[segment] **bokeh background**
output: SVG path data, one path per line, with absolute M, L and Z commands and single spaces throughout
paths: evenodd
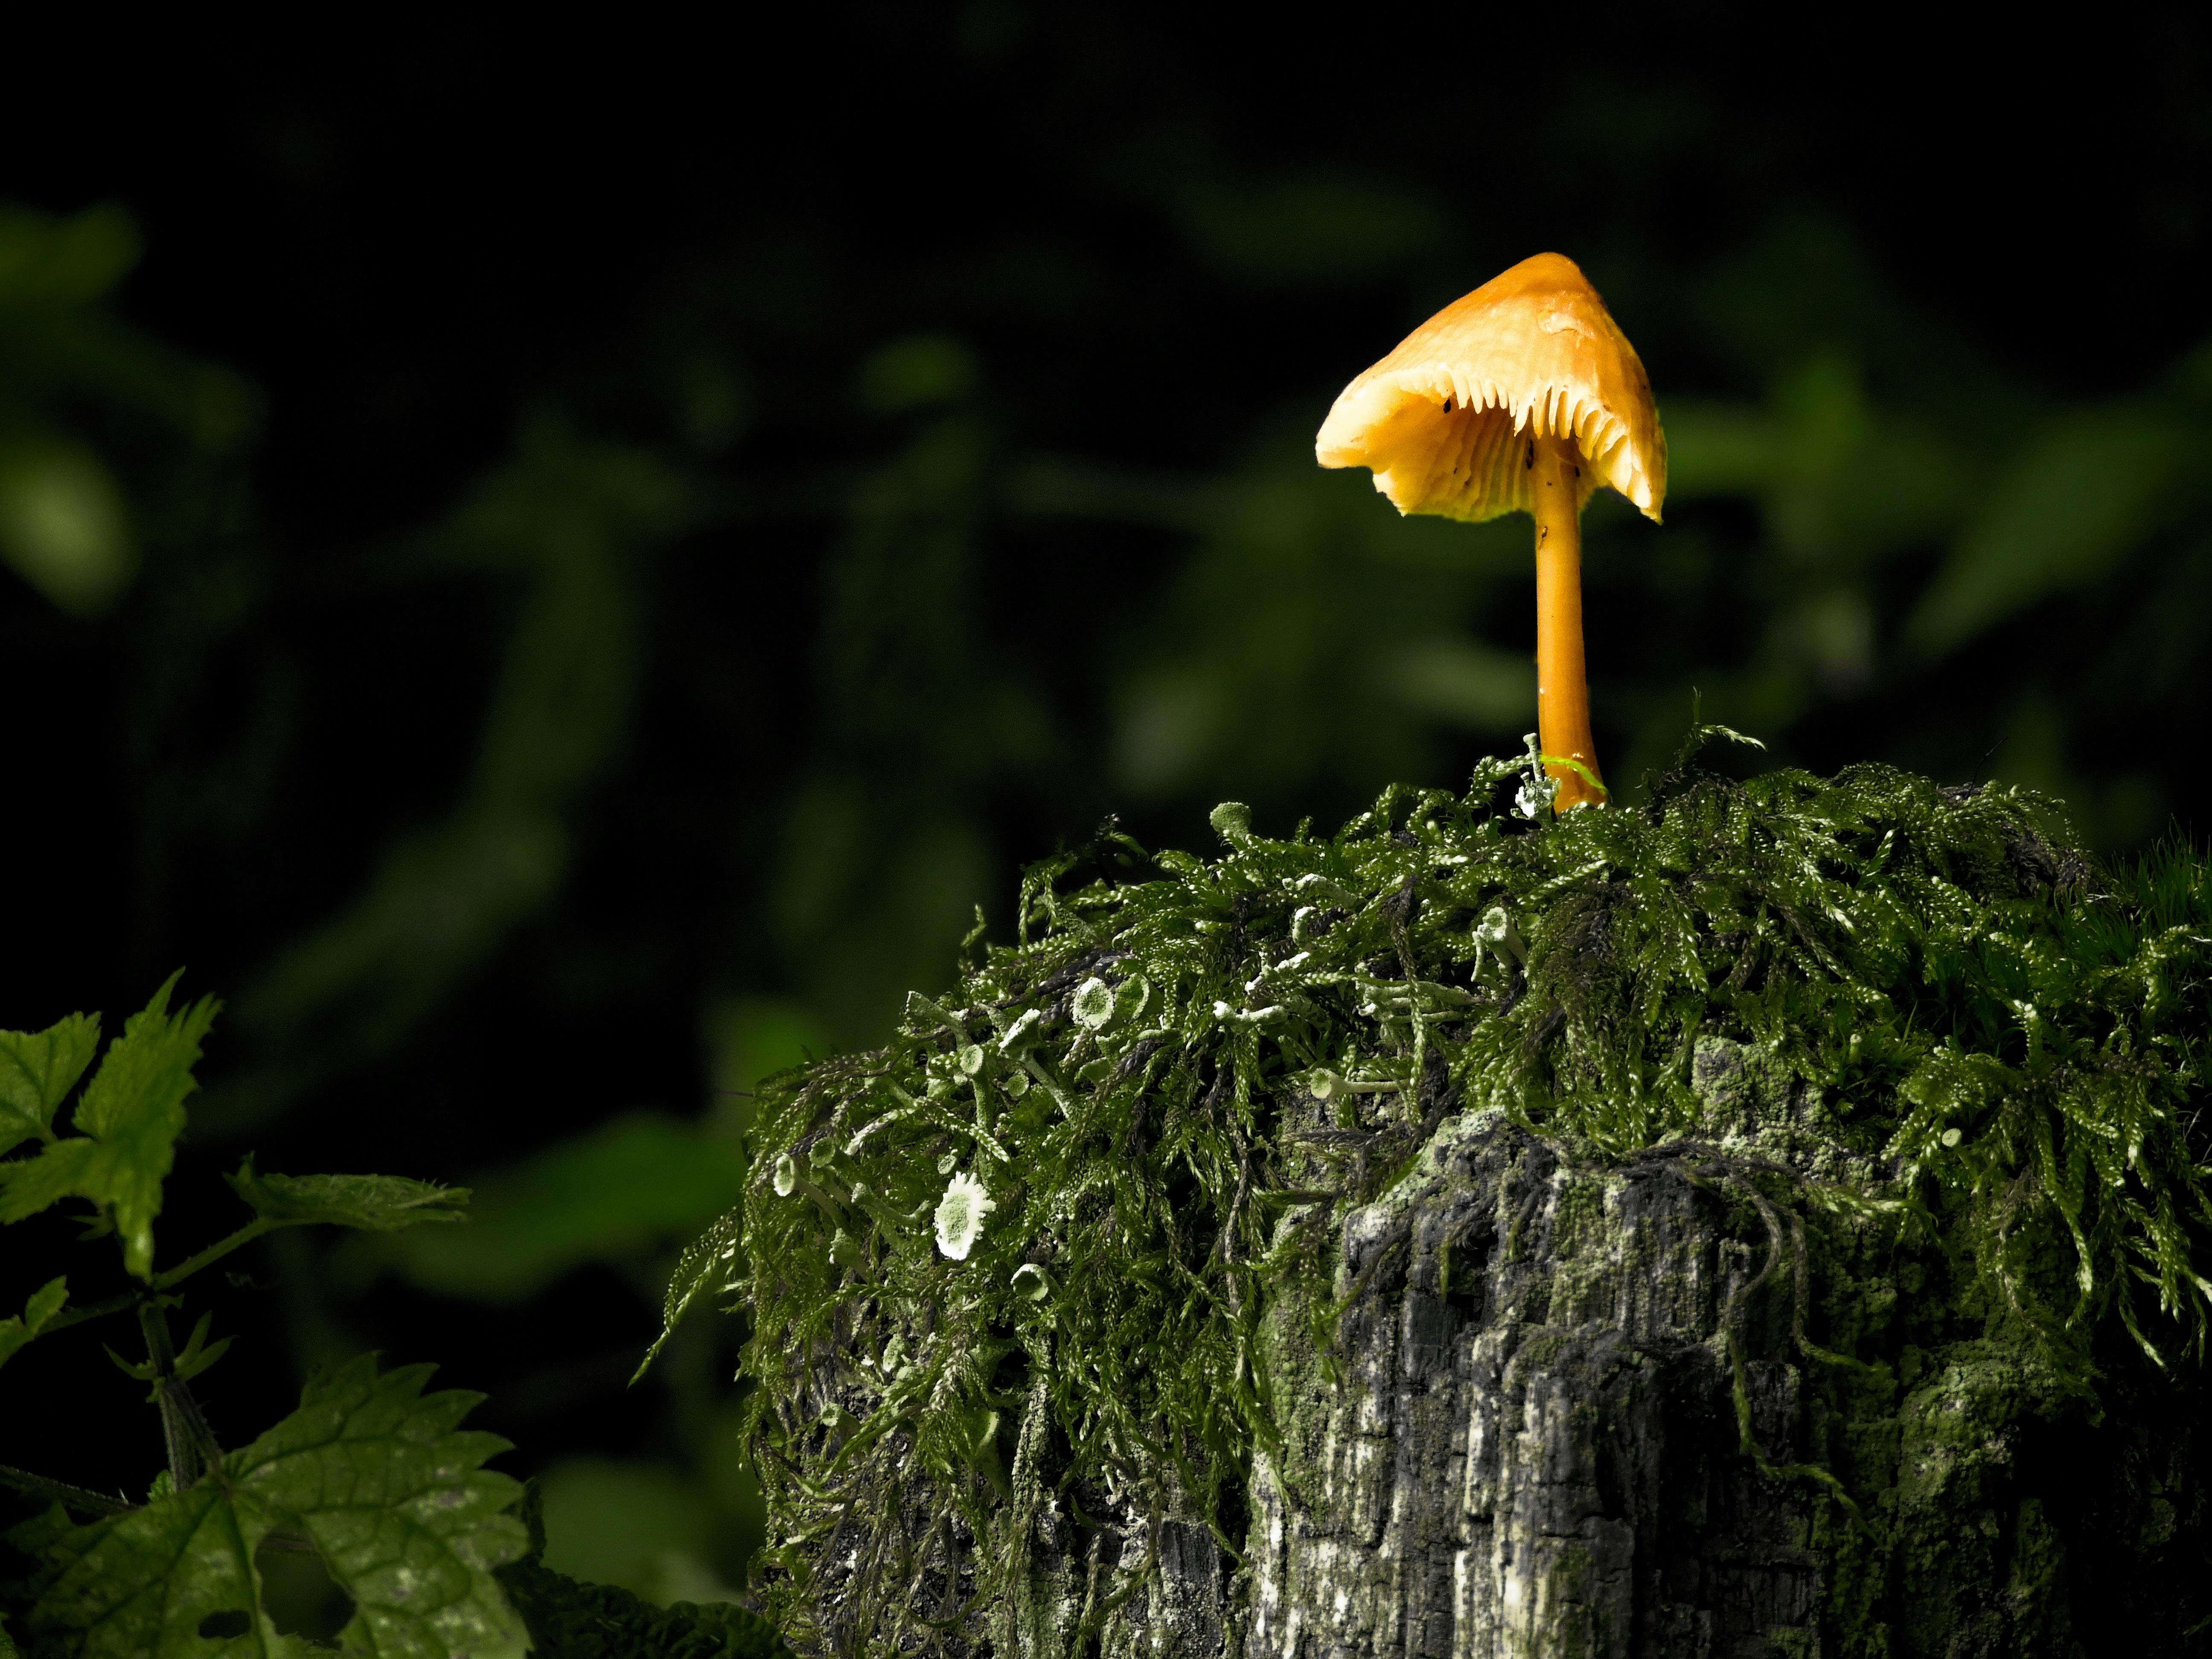
M 975 921 L 1004 922 L 1018 867 L 1115 815 L 1141 840 L 1204 848 L 1206 808 L 1236 797 L 1271 831 L 1347 814 L 1392 778 L 1449 786 L 1534 724 L 1528 527 L 1399 520 L 1360 476 L 1316 471 L 1310 436 L 1337 388 L 1437 306 L 1540 248 L 1581 260 L 1649 365 L 1674 458 L 1663 529 L 1604 497 L 1588 516 L 1589 653 L 1601 754 L 1627 797 L 1703 708 L 1815 770 L 1865 759 L 2051 790 L 2107 855 L 2203 830 L 2212 573 L 2212 70 L 2201 15 L 2154 8 L 1938 46 L 1917 21 L 1674 7 L 1522 20 L 1474 7 L 1332 20 L 1085 0 L 817 8 L 541 40 L 456 17 L 110 39 L 19 39 L 0 127 L 1 1024 L 32 1029 L 82 1006 L 119 1021 L 173 968 L 228 1000 L 161 1231 L 173 1257 L 234 1224 L 219 1169 L 371 1169 L 473 1184 L 476 1220 L 381 1242 L 280 1235 L 210 1294 L 235 1350 L 204 1382 L 216 1431 L 242 1441 L 285 1407 L 307 1368 L 366 1348 L 440 1362 L 546 1484 L 556 1565 L 671 1598 L 736 1583 L 760 1521 L 732 1438 L 733 1322 L 702 1321 L 632 1388 L 673 1249 L 732 1199 L 754 1078 L 883 1032 L 905 987 L 941 985 Z M 155 1422 L 91 1345 L 52 1343 L 8 1368 L 0 1461 L 135 1489 L 159 1466 Z M 0 1299 L 20 1297 L 68 1227 L 11 1229 Z M 71 1280 L 85 1297 L 114 1270 L 103 1244 Z

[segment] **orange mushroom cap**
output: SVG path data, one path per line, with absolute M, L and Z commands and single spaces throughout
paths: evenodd
M 1401 511 L 1479 521 L 1531 507 L 1527 456 L 1516 436 L 1571 436 L 1584 462 L 1578 507 L 1601 484 L 1609 484 L 1656 522 L 1666 490 L 1666 448 L 1646 374 L 1633 349 L 1578 267 L 1565 257 L 1547 252 L 1522 261 L 1437 313 L 1348 386 L 1334 404 L 1316 440 L 1316 458 L 1324 467 L 1369 466 L 1376 488 Z

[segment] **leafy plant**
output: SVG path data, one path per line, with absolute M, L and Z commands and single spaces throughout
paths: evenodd
M 202 1317 L 181 1351 L 173 1346 L 168 1317 L 187 1281 L 270 1231 L 317 1223 L 378 1231 L 460 1219 L 468 1193 L 391 1176 L 262 1175 L 249 1159 L 229 1181 L 252 1214 L 238 1230 L 173 1267 L 157 1269 L 154 1231 L 203 1040 L 217 1012 L 211 998 L 173 1012 L 173 975 L 108 1048 L 60 1132 L 56 1120 L 98 1050 L 99 1020 L 76 1014 L 41 1033 L 0 1033 L 0 1129 L 12 1146 L 37 1139 L 33 1155 L 0 1165 L 0 1221 L 16 1222 L 74 1198 L 92 1206 L 88 1237 L 116 1236 L 135 1288 L 97 1304 L 70 1307 L 66 1276 L 50 1280 L 0 1337 L 7 1356 L 74 1326 L 129 1316 L 146 1347 L 143 1363 L 117 1362 L 152 1390 L 169 1457 L 144 1504 L 131 1505 L 23 1471 L 0 1469 L 0 1480 L 52 1506 L 9 1534 L 34 1564 L 15 1611 L 37 1647 L 91 1655 L 263 1653 L 283 1643 L 267 1612 L 258 1554 L 264 1547 L 313 1552 L 354 1606 L 340 1641 L 371 1650 L 440 1655 L 522 1650 L 526 1633 L 490 1574 L 523 1547 L 521 1525 L 507 1514 L 520 1488 L 482 1466 L 506 1443 L 458 1425 L 481 1396 L 457 1391 L 423 1394 L 428 1367 L 380 1372 L 368 1357 L 308 1383 L 298 1410 L 239 1451 L 217 1445 L 190 1385 L 228 1349 Z
M 191 1387 L 229 1347 L 203 1315 L 180 1349 L 169 1324 L 187 1281 L 273 1230 L 319 1224 L 380 1232 L 463 1219 L 469 1192 L 394 1176 L 260 1173 L 250 1158 L 227 1179 L 252 1216 L 233 1232 L 167 1269 L 157 1266 L 155 1231 L 204 1039 L 217 1012 L 211 998 L 173 1012 L 173 976 L 125 1026 L 78 1094 L 64 1129 L 57 1121 L 99 1051 L 99 1019 L 78 1013 L 40 1033 L 0 1032 L 0 1150 L 36 1140 L 32 1155 L 0 1164 L 0 1221 L 15 1222 L 74 1199 L 90 1206 L 86 1238 L 117 1237 L 132 1288 L 100 1302 L 71 1306 L 66 1275 L 50 1279 L 0 1327 L 0 1363 L 70 1328 L 127 1316 L 137 1325 L 146 1358 L 115 1363 L 151 1390 L 168 1454 L 143 1504 L 109 1497 L 45 1474 L 0 1467 L 0 1483 L 47 1505 L 5 1534 L 27 1567 L 3 1605 L 34 1653 L 139 1659 L 300 1652 L 325 1644 L 281 1630 L 270 1610 L 269 1553 L 313 1556 L 351 1608 L 334 1638 L 337 1650 L 428 1659 L 534 1652 L 545 1656 L 741 1654 L 762 1659 L 781 1646 L 774 1630 L 740 1609 L 661 1613 L 607 1587 L 579 1584 L 536 1561 L 544 1542 L 519 1482 L 485 1466 L 507 1443 L 460 1425 L 482 1396 L 461 1390 L 425 1391 L 429 1365 L 385 1370 L 366 1355 L 308 1381 L 297 1408 L 240 1449 L 218 1445 Z

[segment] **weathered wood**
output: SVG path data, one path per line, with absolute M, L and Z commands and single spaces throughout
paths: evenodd
M 1271 1322 L 1269 1355 L 1288 1431 L 1280 1454 L 1255 1459 L 1252 1606 L 1247 1658 L 1490 1659 L 1494 1656 L 1717 1655 L 1765 1650 L 1772 1634 L 1811 1626 L 1822 1564 L 1803 1544 L 1819 1490 L 1762 1475 L 1739 1446 L 1723 1317 L 1732 1292 L 1758 1272 L 1763 1243 L 1730 1235 L 1724 1209 L 1668 1162 L 1578 1170 L 1493 1115 L 1448 1123 L 1395 1191 L 1346 1220 L 1339 1293 L 1370 1272 L 1367 1294 L 1343 1317 L 1340 1383 L 1304 1334 L 1305 1310 L 1286 1305 Z M 1798 1372 L 1790 1363 L 1761 1356 L 1748 1367 L 1754 1431 L 1775 1461 L 1796 1460 Z
M 1737 1659 L 1759 1655 L 2076 1655 L 2071 1581 L 2051 1480 L 2023 1468 L 2028 1445 L 2091 1447 L 2096 1414 L 2044 1370 L 2033 1342 L 1972 1298 L 1973 1273 L 1900 1244 L 1895 1218 L 1759 1201 L 1752 1189 L 1878 1188 L 1880 1172 L 1825 1133 L 1818 1099 L 1752 1048 L 1708 1038 L 1692 1069 L 1707 1110 L 1695 1138 L 1626 1162 L 1576 1161 L 1492 1113 L 1445 1116 L 1405 1176 L 1336 1229 L 1334 1285 L 1279 1297 L 1262 1326 L 1281 1443 L 1254 1457 L 1243 1563 L 1218 1547 L 1158 1447 L 1133 1447 L 1128 1483 L 1046 1494 L 1037 1521 L 1018 1537 L 945 1533 L 959 1570 L 916 1580 L 932 1612 L 969 1611 L 944 1632 L 956 1648 L 1042 1659 Z M 854 1650 L 869 1640 L 848 1611 L 863 1553 L 849 1530 L 825 1540 L 814 1583 L 823 1628 Z M 2131 1527 L 2161 1524 L 2157 1480 L 2118 1475 L 2075 1482 L 2083 1504 Z M 1034 1491 L 1048 1452 L 1039 1393 L 1016 1438 L 1012 1487 Z M 1013 1555 L 1018 1591 L 993 1605 L 970 1602 L 984 1551 Z M 1739 1352 L 1755 1455 L 1743 1447 L 1733 1383 Z M 1865 1508 L 1856 1521 L 1814 1468 L 1842 1478 Z M 1820 1368 L 1834 1364 L 1855 1386 L 1824 1387 Z M 1333 1325 L 1313 1296 L 1349 1304 Z M 2132 1586 L 2131 1618 L 2160 1593 Z M 1813 1339 L 1859 1351 L 1820 1359 Z

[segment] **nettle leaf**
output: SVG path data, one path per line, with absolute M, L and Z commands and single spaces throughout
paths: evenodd
M 468 1188 L 446 1188 L 404 1177 L 369 1175 L 323 1175 L 303 1176 L 256 1174 L 250 1156 L 237 1171 L 225 1178 L 261 1219 L 279 1224 L 330 1224 L 375 1231 L 393 1231 L 421 1224 L 462 1221 L 471 1194 Z
M 356 1610 L 337 1639 L 343 1652 L 426 1659 L 521 1659 L 527 1638 L 492 1575 L 526 1550 L 524 1524 L 508 1511 L 521 1491 L 519 1482 L 481 1466 L 508 1446 L 496 1436 L 458 1428 L 482 1395 L 460 1390 L 422 1393 L 432 1367 L 410 1366 L 379 1374 L 372 1355 L 307 1384 L 300 1408 L 185 1492 L 168 1494 L 128 1515 L 71 1530 L 42 1551 L 53 1574 L 28 1616 L 33 1634 L 57 1637 L 85 1659 L 258 1659 L 301 1651 L 262 1612 L 254 1552 L 273 1534 L 307 1541 Z
M 143 1280 L 152 1278 L 153 1221 L 161 1207 L 161 1186 L 173 1164 L 174 1143 L 185 1123 L 184 1101 L 198 1086 L 191 1072 L 219 1005 L 210 997 L 173 1016 L 167 1006 L 179 975 L 172 975 L 143 1012 L 131 1017 L 79 1100 L 71 1121 L 77 1135 L 46 1144 L 34 1158 L 0 1167 L 0 1223 L 18 1221 L 71 1195 L 84 1198 L 110 1211 L 122 1243 L 127 1269 Z
M 767 1620 L 731 1603 L 701 1605 L 681 1601 L 659 1607 L 619 1587 L 578 1581 L 530 1561 L 503 1571 L 503 1581 L 528 1620 L 533 1659 L 792 1659 L 782 1633 Z
M 0 1031 L 0 1152 L 9 1152 L 26 1139 L 47 1137 L 58 1107 L 97 1052 L 99 1018 L 79 1012 L 39 1033 Z
M 3 1364 L 26 1344 L 60 1310 L 67 1300 L 67 1279 L 56 1277 L 30 1296 L 22 1314 L 0 1320 L 0 1364 Z
M 500 1568 L 496 1575 L 528 1627 L 532 1659 L 793 1659 L 781 1630 L 757 1614 L 730 1603 L 697 1604 L 678 1601 L 665 1607 L 653 1606 L 622 1587 L 580 1581 L 543 1565 L 545 1540 L 538 1484 L 530 1481 L 514 1512 L 526 1526 L 530 1545 L 525 1556 Z
M 0 1165 L 0 1223 L 13 1223 L 45 1210 L 62 1200 L 80 1194 L 93 1179 L 92 1168 L 98 1143 L 74 1136 L 49 1144 L 32 1158 Z

